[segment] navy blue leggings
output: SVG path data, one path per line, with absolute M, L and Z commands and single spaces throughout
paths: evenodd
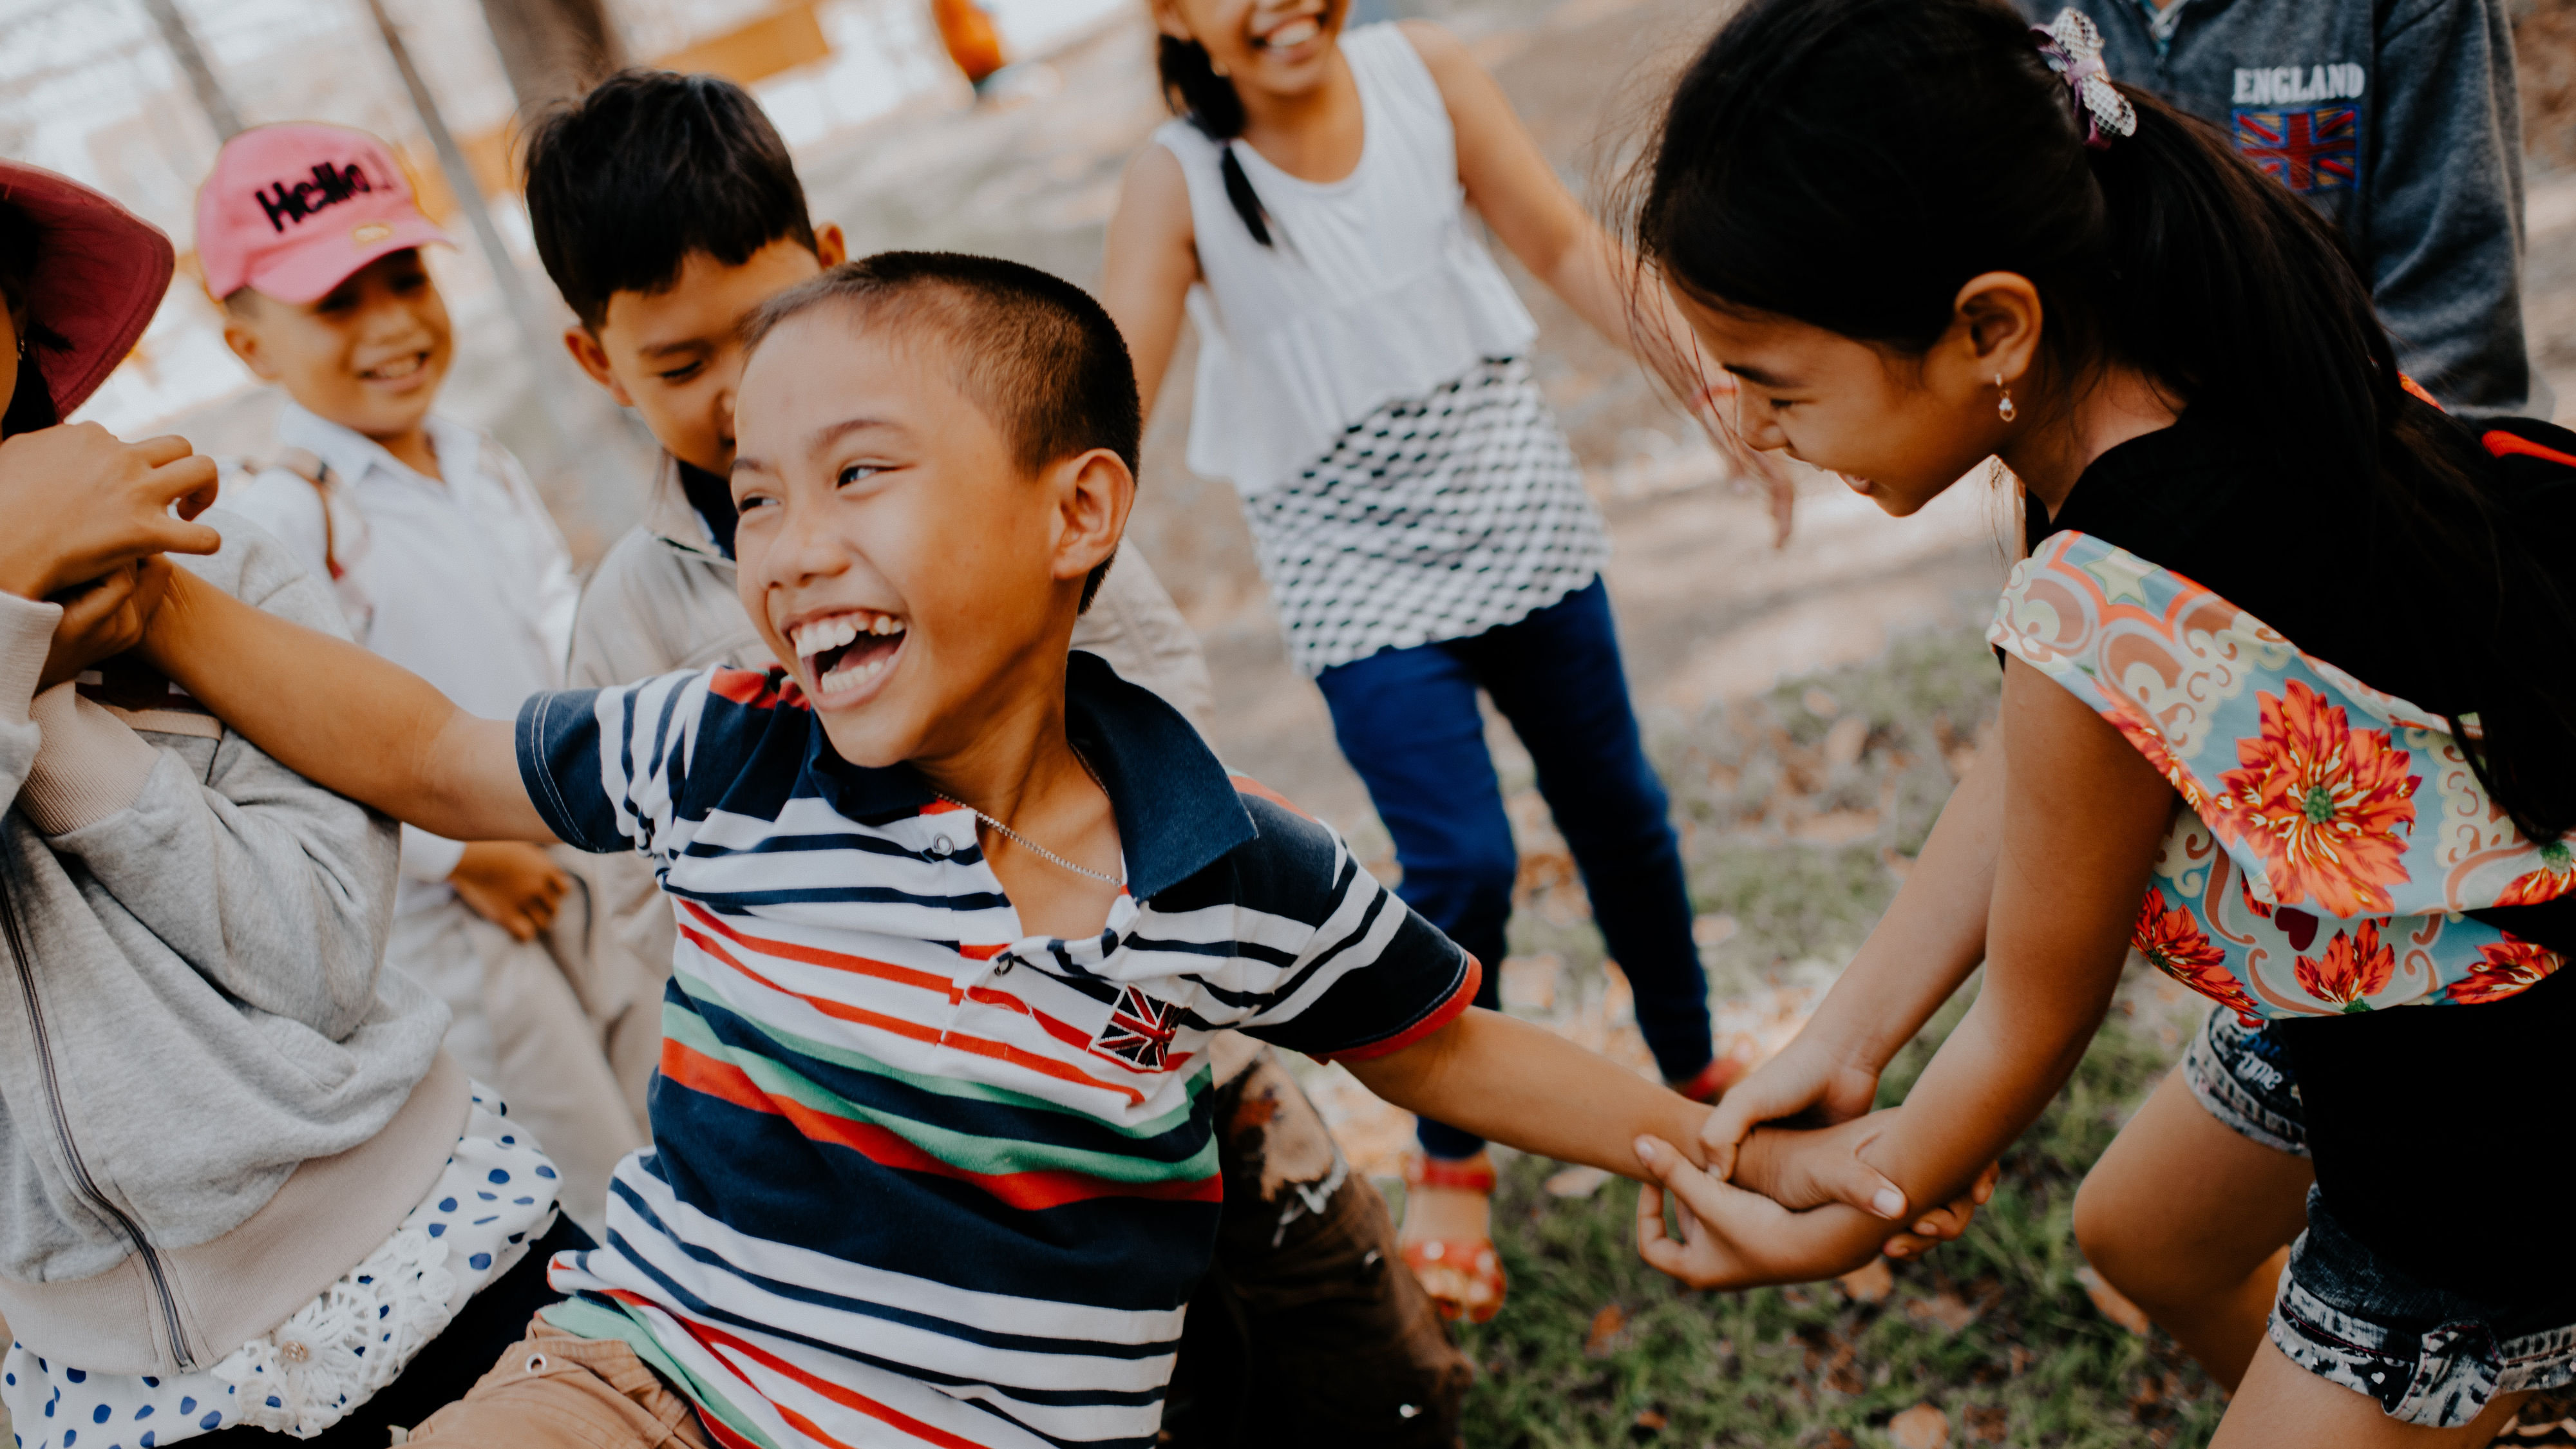
M 1605 586 L 1597 577 L 1587 587 L 1521 620 L 1473 637 L 1381 653 L 1325 671 L 1318 680 L 1333 716 L 1338 741 L 1394 839 L 1403 877 L 1399 895 L 1484 964 L 1478 1005 L 1496 1007 L 1518 859 L 1476 699 L 1480 687 L 1534 758 L 1538 785 L 1578 867 L 1608 949 L 1633 986 L 1640 1029 L 1667 1079 L 1696 1074 L 1713 1056 L 1706 983 L 1691 934 L 1692 914 L 1666 794 L 1645 756 L 1628 692 Z M 1484 1144 L 1471 1134 L 1424 1118 L 1417 1133 L 1428 1156 L 1472 1157 Z

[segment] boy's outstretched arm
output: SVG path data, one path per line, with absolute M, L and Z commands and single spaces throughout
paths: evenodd
M 1540 1027 L 1483 1008 L 1470 1008 L 1442 1029 L 1389 1055 L 1345 1063 L 1366 1087 L 1388 1102 L 1487 1138 L 1561 1161 L 1591 1165 L 1635 1179 L 1649 1175 L 1630 1146 L 1639 1136 L 1653 1136 L 1698 1150 L 1699 1130 L 1710 1110 Z
M 357 646 L 263 613 L 175 568 L 141 647 L 144 657 L 269 755 L 307 778 L 422 829 L 454 839 L 552 842 L 555 838 L 529 799 L 516 762 L 513 722 L 470 717 L 417 676 Z

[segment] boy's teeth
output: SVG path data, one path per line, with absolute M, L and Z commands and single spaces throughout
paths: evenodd
M 791 641 L 800 657 L 810 657 L 851 643 L 863 635 L 878 636 L 898 635 L 904 631 L 903 623 L 891 616 L 879 615 L 863 618 L 857 615 L 843 615 L 802 625 L 791 631 Z
M 1263 45 L 1275 48 L 1293 47 L 1313 38 L 1320 30 L 1320 25 L 1309 17 L 1289 22 L 1263 38 Z
M 893 652 L 873 654 L 864 660 L 841 664 L 820 676 L 817 682 L 821 692 L 833 693 L 862 686 L 891 664 Z

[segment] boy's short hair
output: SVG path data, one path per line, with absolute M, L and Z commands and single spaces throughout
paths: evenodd
M 558 105 L 534 123 L 526 141 L 526 201 L 537 250 L 551 279 L 585 326 L 597 329 L 615 292 L 659 293 L 675 283 L 689 254 L 703 252 L 732 267 L 784 237 L 812 251 L 817 246 L 804 193 L 783 141 L 752 96 L 721 77 L 632 68 L 610 76 L 581 97 Z
M 866 327 L 907 334 L 932 333 L 950 350 L 957 386 L 997 425 L 1023 472 L 1033 475 L 1056 461 L 1094 449 L 1107 449 L 1138 474 L 1142 419 L 1133 366 L 1120 331 L 1103 307 L 1080 287 L 1039 269 L 997 258 L 933 252 L 889 252 L 843 263 L 768 300 L 746 324 L 746 347 L 752 349 L 787 320 L 828 303 L 847 306 Z M 1112 561 L 1104 560 L 1086 580 L 1080 602 L 1087 609 Z

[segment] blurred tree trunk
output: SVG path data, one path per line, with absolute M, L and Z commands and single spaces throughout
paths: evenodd
M 624 46 L 603 0 L 481 0 L 481 6 L 523 115 L 549 102 L 579 94 L 600 78 L 628 64 Z

